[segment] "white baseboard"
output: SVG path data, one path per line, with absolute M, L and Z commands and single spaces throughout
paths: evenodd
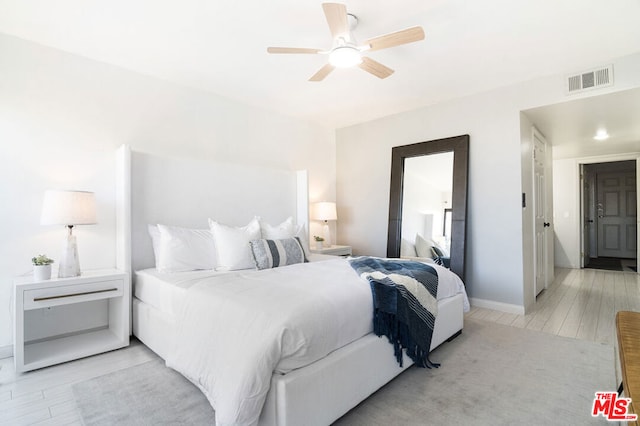
M 0 359 L 9 358 L 13 356 L 13 346 L 11 345 L 6 345 L 8 346 L 4 346 L 0 347 Z
M 509 313 L 520 315 L 524 315 L 525 311 L 524 306 L 505 303 L 482 299 L 474 298 L 470 298 L 470 304 L 475 307 L 489 309 Z

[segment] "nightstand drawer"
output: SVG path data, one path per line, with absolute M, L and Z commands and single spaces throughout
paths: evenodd
M 124 283 L 124 279 L 117 279 L 65 286 L 60 286 L 38 289 L 24 291 L 24 310 L 28 310 L 89 301 L 122 296 Z

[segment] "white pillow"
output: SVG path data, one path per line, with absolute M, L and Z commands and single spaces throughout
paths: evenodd
M 262 238 L 270 240 L 286 239 L 291 238 L 295 236 L 294 231 L 293 218 L 289 216 L 286 220 L 279 224 L 274 226 L 269 224 L 265 222 L 260 219 L 260 223 Z
M 428 258 L 432 258 L 432 253 L 431 251 L 432 243 L 428 241 L 418 234 L 416 234 L 415 241 L 415 249 L 418 257 Z
M 160 232 L 156 224 L 148 224 L 148 232 L 151 238 L 156 268 L 158 267 L 158 262 L 160 250 Z
M 306 258 L 309 259 L 310 255 L 309 240 L 306 225 L 302 224 L 297 227 L 294 236 L 298 238 L 303 249 Z
M 400 256 L 403 257 L 417 257 L 416 248 L 414 244 L 412 244 L 408 241 L 402 237 L 400 247 Z
M 261 235 L 260 224 L 258 218 L 253 218 L 249 224 L 243 227 L 230 227 L 209 219 L 209 224 L 213 237 L 217 255 L 217 263 L 216 270 L 230 270 L 253 269 L 255 265 L 250 246 L 250 241 L 260 239 Z
M 177 227 L 158 224 L 157 226 L 160 236 L 160 242 L 158 255 L 156 258 L 156 268 L 162 272 L 180 272 L 196 270 L 209 270 L 215 268 L 215 250 L 214 241 L 210 230 L 204 229 L 203 230 Z

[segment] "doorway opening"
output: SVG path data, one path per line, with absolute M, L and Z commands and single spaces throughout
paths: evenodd
M 581 229 L 582 246 L 581 251 L 581 267 L 621 271 L 626 270 L 633 271 L 637 264 L 637 171 L 636 160 L 603 163 L 581 164 Z

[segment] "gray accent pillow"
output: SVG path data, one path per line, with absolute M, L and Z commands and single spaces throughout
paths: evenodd
M 261 270 L 299 263 L 308 262 L 301 243 L 298 237 L 293 238 L 270 240 L 266 239 L 254 240 L 250 241 L 251 250 L 254 258 L 257 269 Z

